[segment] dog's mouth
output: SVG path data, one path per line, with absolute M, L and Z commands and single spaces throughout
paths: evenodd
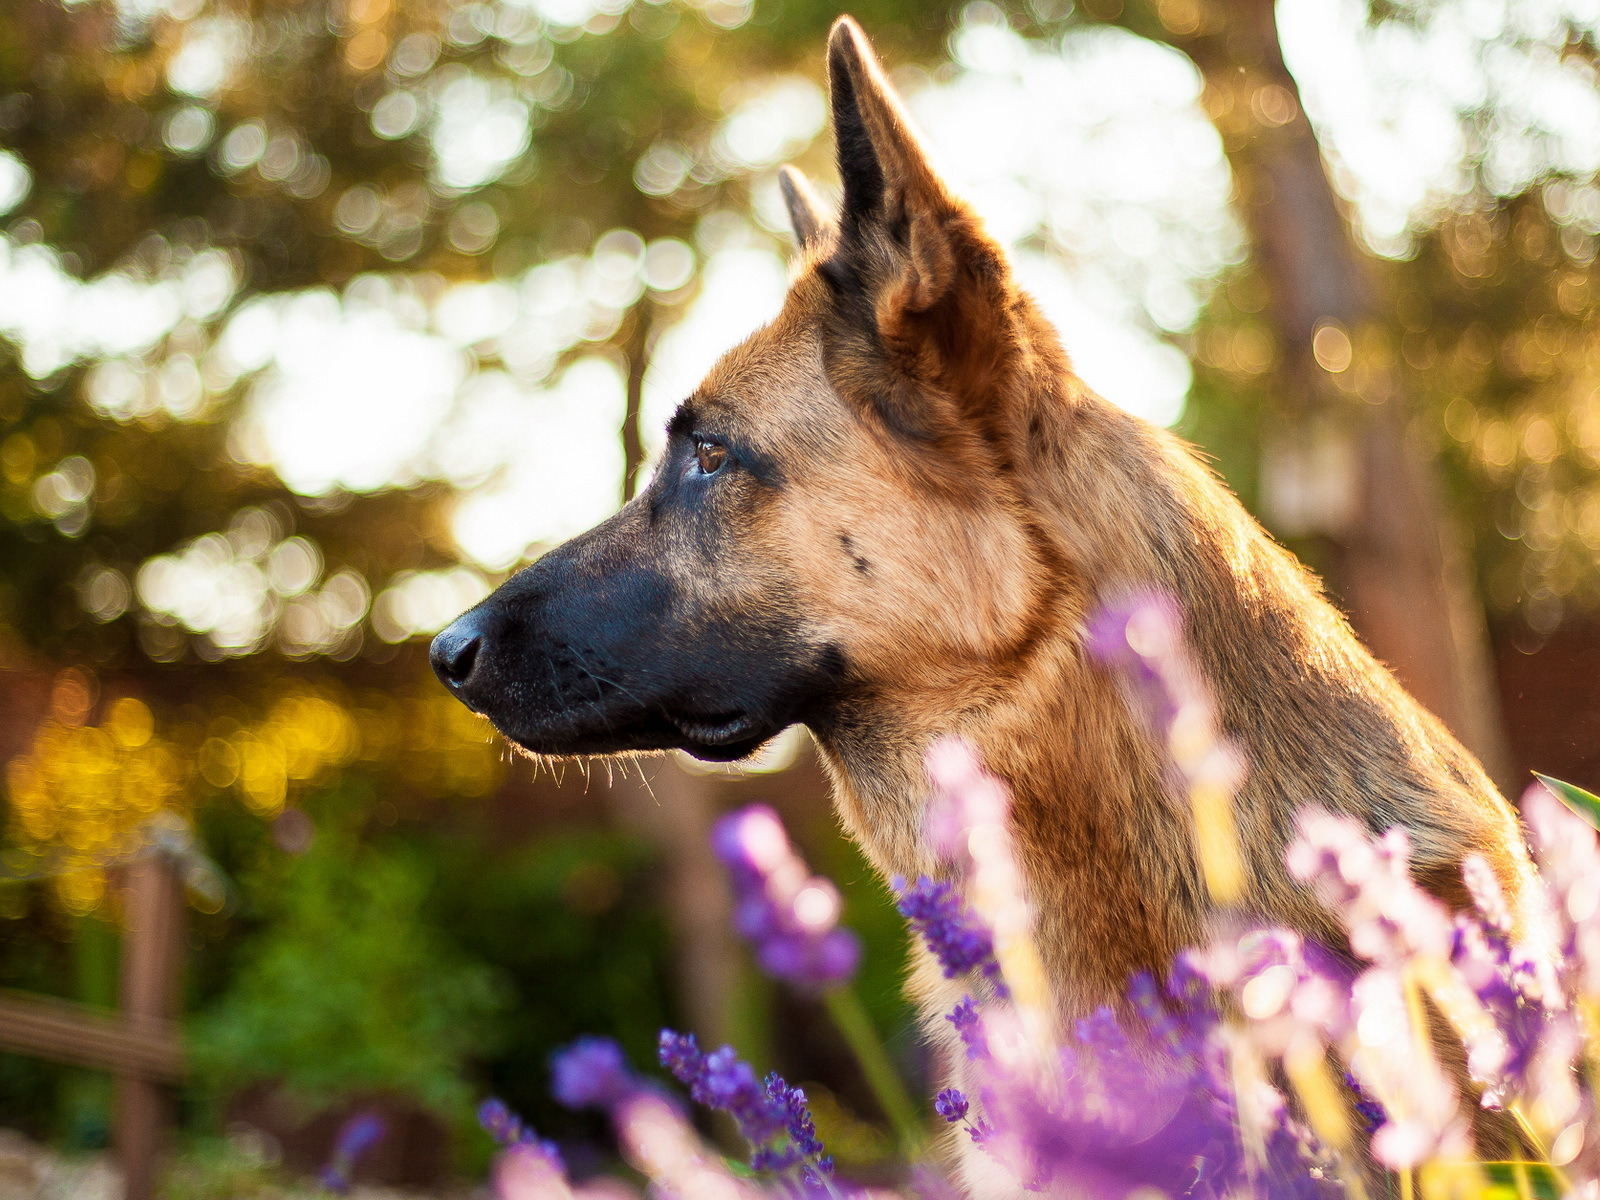
M 632 714 L 627 720 L 618 720 L 616 714 L 569 711 L 539 728 L 508 728 L 495 720 L 502 733 L 518 747 L 533 754 L 565 757 L 679 749 L 705 761 L 730 762 L 750 756 L 789 722 L 776 723 L 742 709 L 704 714 L 677 714 L 661 711 Z
M 695 744 L 712 747 L 721 747 L 747 740 L 755 730 L 757 722 L 745 712 L 735 710 L 730 712 L 711 714 L 704 716 L 681 716 L 669 718 L 686 739 Z
M 701 717 L 674 717 L 673 722 L 688 744 L 682 748 L 701 760 L 727 762 L 747 757 L 782 729 L 770 727 L 770 723 L 744 711 L 732 711 Z

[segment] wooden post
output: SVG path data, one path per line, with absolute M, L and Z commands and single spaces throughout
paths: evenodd
M 124 914 L 126 927 L 121 966 L 120 999 L 123 1020 L 131 1031 L 161 1034 L 169 1030 L 178 1005 L 185 908 L 173 864 L 166 854 L 152 850 L 129 863 L 124 872 Z M 159 1155 L 170 1102 L 159 1075 L 127 1062 L 117 1071 L 114 1132 L 116 1159 L 124 1178 L 124 1200 L 153 1200 Z
M 706 1044 L 717 1045 L 733 1039 L 731 1004 L 740 971 L 740 952 L 731 923 L 732 902 L 725 874 L 710 847 L 710 833 L 715 816 L 712 778 L 688 771 L 670 756 L 649 761 L 650 781 L 621 772 L 612 780 L 607 794 L 620 823 L 651 842 L 660 854 L 664 868 L 663 899 L 676 945 L 677 980 L 689 1026 Z

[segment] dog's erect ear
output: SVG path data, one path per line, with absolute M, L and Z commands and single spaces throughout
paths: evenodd
M 931 166 L 903 108 L 858 24 L 843 16 L 833 26 L 828 49 L 828 75 L 843 199 L 836 247 L 821 268 L 839 296 L 842 316 L 881 354 L 895 379 L 876 390 L 878 405 L 894 426 L 931 435 L 951 402 L 969 414 L 986 403 L 1015 339 L 1008 331 L 1014 293 L 1004 256 L 966 205 L 952 197 Z
M 802 249 L 811 249 L 820 243 L 832 227 L 832 222 L 825 212 L 820 199 L 806 177 L 791 165 L 780 168 L 778 180 L 793 230 Z
M 859 232 L 871 224 L 954 206 L 928 162 L 899 99 L 860 27 L 851 17 L 840 17 L 831 30 L 828 49 L 828 73 L 839 171 L 844 188 L 842 222 L 848 232 Z

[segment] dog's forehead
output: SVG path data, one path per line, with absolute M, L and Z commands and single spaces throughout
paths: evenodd
M 748 438 L 763 441 L 782 439 L 785 433 L 799 428 L 815 429 L 819 424 L 849 424 L 851 415 L 831 386 L 824 367 L 821 345 L 813 325 L 799 317 L 791 303 L 773 322 L 755 332 L 720 358 L 696 390 L 693 402 L 696 413 Z

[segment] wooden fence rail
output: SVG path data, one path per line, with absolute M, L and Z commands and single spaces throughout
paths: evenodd
M 69 1065 L 107 1071 L 116 1074 L 135 1074 L 170 1083 L 177 1082 L 183 1075 L 184 1055 L 176 1028 L 170 1025 L 140 1025 L 101 1009 L 56 998 L 0 989 L 0 1049 Z
M 160 1152 L 170 1105 L 168 1086 L 182 1078 L 185 1058 L 177 1023 L 186 909 L 172 855 L 153 846 L 120 869 L 125 928 L 120 970 L 120 1012 L 114 1013 L 61 999 L 0 989 L 0 1048 L 60 1063 L 109 1071 L 117 1078 L 113 1126 L 116 1158 L 123 1178 L 125 1200 L 154 1200 Z

